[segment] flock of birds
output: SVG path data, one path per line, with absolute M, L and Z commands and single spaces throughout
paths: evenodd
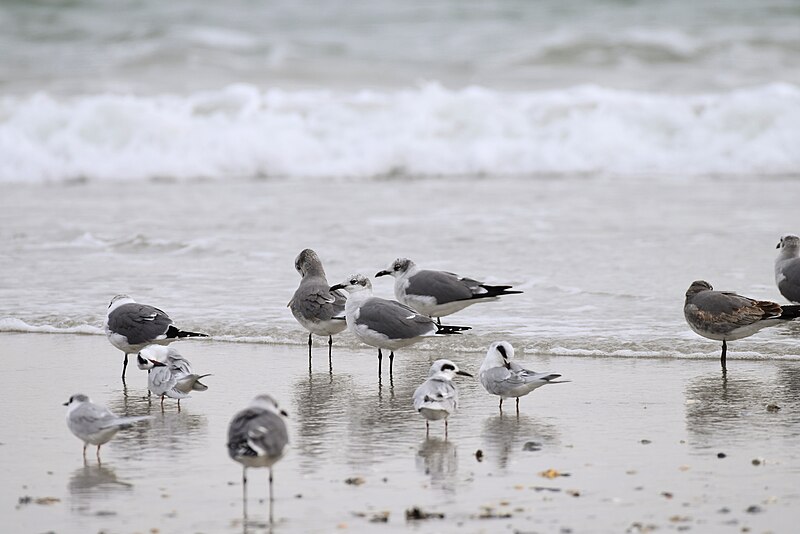
M 400 258 L 374 276 L 394 276 L 395 301 L 373 296 L 370 279 L 359 273 L 338 284 L 329 285 L 319 255 L 307 248 L 296 257 L 295 266 L 302 279 L 288 306 L 296 319 L 308 332 L 309 360 L 311 356 L 312 335 L 327 336 L 330 359 L 334 335 L 347 329 L 365 344 L 378 348 L 378 370 L 380 375 L 383 350 L 389 351 L 389 370 L 391 374 L 395 351 L 428 337 L 458 334 L 470 327 L 442 325 L 440 320 L 473 304 L 520 292 L 507 285 L 492 285 L 444 271 L 422 270 L 410 259 Z M 148 390 L 161 398 L 162 408 L 165 396 L 180 401 L 192 392 L 209 389 L 200 380 L 208 375 L 195 375 L 188 361 L 168 344 L 179 339 L 207 336 L 179 329 L 165 312 L 152 306 L 137 303 L 127 295 L 117 295 L 111 301 L 104 326 L 109 342 L 124 353 L 122 377 L 124 383 L 129 354 L 137 354 L 137 367 L 148 372 Z M 691 329 L 703 337 L 722 342 L 721 365 L 726 372 L 727 342 L 752 335 L 763 328 L 800 317 L 800 305 L 784 305 L 714 290 L 709 283 L 699 280 L 692 283 L 686 293 L 684 315 Z M 269 495 L 272 502 L 272 465 L 282 457 L 288 444 L 287 415 L 272 396 L 264 394 L 254 398 L 249 406 L 235 415 L 228 426 L 228 455 L 243 466 L 243 490 L 246 503 L 247 467 L 269 467 Z M 519 398 L 546 384 L 558 383 L 559 374 L 533 372 L 514 363 L 514 347 L 505 341 L 491 343 L 479 372 L 479 380 L 488 393 L 499 397 L 501 413 L 504 399 L 515 398 L 519 414 Z M 150 417 L 120 417 L 81 394 L 74 394 L 67 403 L 67 426 L 83 443 L 84 462 L 88 444 L 97 446 L 97 458 L 100 462 L 100 448 L 121 429 Z M 453 380 L 458 375 L 471 376 L 449 359 L 435 360 L 426 379 L 413 394 L 414 409 L 425 419 L 427 435 L 430 421 L 443 420 L 447 437 L 447 419 L 458 407 L 458 391 Z M 800 303 L 800 236 L 781 236 L 775 267 L 776 282 L 783 297 Z
M 288 306 L 296 319 L 308 332 L 309 362 L 311 357 L 312 335 L 327 336 L 331 358 L 332 336 L 348 329 L 361 341 L 378 349 L 378 371 L 380 376 L 383 350 L 389 351 L 389 370 L 391 374 L 395 351 L 428 337 L 458 334 L 470 327 L 442 325 L 440 320 L 475 303 L 495 300 L 501 296 L 521 293 L 506 285 L 491 285 L 443 271 L 421 270 L 410 259 L 398 259 L 386 270 L 378 272 L 376 276 L 392 275 L 395 279 L 395 300 L 373 297 L 370 279 L 357 273 L 338 285 L 329 285 L 319 256 L 312 249 L 305 249 L 296 257 L 295 266 L 302 279 Z M 137 368 L 148 371 L 148 391 L 161 398 L 162 410 L 165 398 L 177 399 L 178 404 L 192 392 L 209 389 L 200 380 L 207 376 L 194 373 L 188 360 L 168 344 L 181 339 L 207 337 L 204 333 L 181 330 L 165 312 L 155 307 L 137 302 L 127 295 L 117 295 L 110 302 L 103 327 L 110 343 L 124 353 L 122 377 L 124 383 L 129 355 L 136 354 Z M 282 457 L 288 443 L 286 414 L 271 395 L 262 394 L 254 398 L 248 407 L 236 414 L 229 424 L 227 445 L 229 456 L 243 466 L 243 490 L 246 503 L 247 468 L 269 467 L 270 502 L 272 498 L 272 465 Z M 500 397 L 500 411 L 505 398 L 516 398 L 516 409 L 519 414 L 519 398 L 546 384 L 558 382 L 559 374 L 533 372 L 513 362 L 514 350 L 510 343 L 503 341 L 491 344 L 479 372 L 480 382 L 489 393 Z M 100 463 L 100 448 L 121 429 L 151 417 L 120 417 L 81 394 L 74 394 L 67 403 L 67 426 L 83 443 L 84 462 L 88 445 L 95 445 L 97 459 Z M 458 391 L 454 382 L 456 375 L 470 376 L 450 360 L 442 359 L 434 361 L 427 378 L 413 393 L 414 409 L 425 419 L 427 436 L 430 421 L 443 420 L 447 437 L 447 419 L 458 407 Z

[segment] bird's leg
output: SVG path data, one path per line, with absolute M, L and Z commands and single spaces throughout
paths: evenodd
M 426 423 L 426 439 L 429 435 L 429 423 L 426 419 L 425 425 Z
M 437 326 L 441 327 L 441 318 L 439 317 L 436 318 Z
M 247 518 L 247 480 L 246 471 L 247 467 L 243 466 L 243 475 L 242 479 L 243 495 L 243 522 L 246 530 Z
M 270 525 L 273 524 L 273 499 L 274 501 L 273 494 L 273 474 L 271 466 L 269 469 L 269 521 Z
M 390 358 L 390 377 L 392 376 L 393 366 L 394 353 L 391 350 L 389 360 Z
M 86 462 L 86 450 L 88 446 L 88 443 L 84 443 L 83 452 L 83 458 L 85 464 Z
M 122 379 L 124 385 L 125 382 L 126 370 L 128 363 L 128 353 L 125 353 L 124 358 L 122 374 Z
M 96 453 L 96 457 L 98 462 L 98 466 L 101 462 L 100 453 L 100 449 L 101 445 L 97 445 Z
M 378 374 L 380 378 L 381 372 L 382 356 L 382 352 L 380 348 L 378 350 Z
M 447 439 L 448 435 L 448 422 L 446 418 L 444 423 L 445 429 L 445 440 Z
M 329 348 L 329 371 L 332 375 L 332 335 L 329 335 L 329 340 L 328 344 Z
M 502 413 L 502 409 L 503 399 L 501 396 L 500 398 L 499 405 L 501 415 Z
M 312 335 L 313 334 L 309 333 L 308 340 L 309 356 L 309 360 L 311 360 L 312 352 Z
M 723 372 L 727 371 L 726 370 L 726 361 L 727 345 L 726 340 L 723 340 L 721 358 L 721 364 Z
M 519 415 L 519 397 L 517 397 L 516 400 L 516 414 Z
M 269 469 L 269 499 L 271 503 L 274 499 L 273 492 L 273 474 L 271 466 Z
M 180 402 L 180 399 L 178 399 L 177 406 L 177 410 L 179 414 L 181 410 Z

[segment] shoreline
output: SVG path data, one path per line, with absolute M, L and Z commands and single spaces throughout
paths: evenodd
M 2 422 L 6 516 L 25 531 L 83 532 L 96 529 L 129 532 L 159 528 L 161 532 L 241 531 L 241 470 L 224 452 L 225 431 L 230 417 L 255 394 L 270 391 L 289 412 L 290 452 L 275 467 L 274 530 L 322 532 L 417 528 L 422 531 L 549 530 L 636 532 L 652 528 L 709 531 L 790 531 L 800 500 L 794 482 L 800 471 L 800 438 L 795 430 L 800 419 L 800 365 L 779 361 L 733 361 L 724 380 L 716 365 L 698 360 L 600 358 L 522 355 L 519 363 L 536 370 L 559 372 L 571 383 L 547 386 L 522 399 L 518 418 L 510 401 L 502 417 L 497 412 L 497 399 L 485 393 L 476 380 L 457 381 L 462 401 L 458 412 L 451 417 L 449 439 L 442 440 L 440 425 L 433 425 L 426 440 L 423 420 L 411 409 L 410 396 L 437 354 L 407 349 L 399 352 L 391 380 L 386 365 L 379 384 L 373 350 L 333 349 L 333 374 L 328 371 L 327 346 L 315 351 L 310 374 L 305 347 L 197 341 L 172 344 L 202 373 L 210 372 L 209 390 L 184 401 L 180 414 L 169 400 L 162 415 L 156 402 L 147 403 L 145 373 L 129 367 L 127 389 L 119 381 L 121 354 L 99 336 L 0 334 L 0 356 L 7 366 L 0 387 L 21 392 L 10 401 L 11 416 Z M 79 441 L 66 430 L 62 401 L 79 391 L 119 413 L 155 415 L 153 423 L 122 432 L 104 448 L 102 470 L 89 453 L 89 467 L 82 467 Z M 266 470 L 250 470 L 249 520 L 265 521 Z M 484 354 L 453 353 L 452 358 L 467 371 L 476 372 Z M 444 519 L 405 520 L 405 512 L 416 507 L 425 512 L 445 514 Z M 59 499 L 49 504 L 16 504 L 25 497 Z M 570 476 L 540 477 L 550 469 Z M 775 413 L 765 410 L 770 402 L 781 407 Z

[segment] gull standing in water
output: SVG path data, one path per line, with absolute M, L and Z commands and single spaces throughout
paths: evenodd
M 800 237 L 789 234 L 781 237 L 777 246 L 780 250 L 775 261 L 775 278 L 777 286 L 780 292 L 785 298 L 791 302 L 800 303 Z
M 208 337 L 205 334 L 181 330 L 173 325 L 173 321 L 166 313 L 159 309 L 151 306 L 137 303 L 129 295 L 116 295 L 110 302 L 104 324 L 104 330 L 111 344 L 125 353 L 122 374 L 122 379 L 124 383 L 129 354 L 136 353 L 145 347 L 152 344 L 165 345 L 182 338 L 191 337 Z
M 312 335 L 328 336 L 329 356 L 329 365 L 331 361 L 332 343 L 332 335 L 340 333 L 347 328 L 344 313 L 346 295 L 340 291 L 331 291 L 321 261 L 316 253 L 310 249 L 305 249 L 295 258 L 295 268 L 302 277 L 299 285 L 288 305 L 297 321 L 308 331 L 309 367 L 311 363 Z
M 74 435 L 84 442 L 83 453 L 84 463 L 86 459 L 86 449 L 89 444 L 97 445 L 96 456 L 100 464 L 100 447 L 112 439 L 120 429 L 126 428 L 139 421 L 150 419 L 152 416 L 121 417 L 116 415 L 105 407 L 95 404 L 85 394 L 73 394 L 64 405 L 68 407 L 66 417 L 67 426 Z
M 398 302 L 372 296 L 372 284 L 364 275 L 356 274 L 346 281 L 331 287 L 331 290 L 343 289 L 350 293 L 345 306 L 345 312 L 348 329 L 363 342 L 378 349 L 379 375 L 382 361 L 382 349 L 390 350 L 390 375 L 393 367 L 394 350 L 408 346 L 426 337 L 450 334 L 455 334 L 471 327 L 437 325 L 434 320 Z
M 554 381 L 562 375 L 553 373 L 538 373 L 524 368 L 512 361 L 514 350 L 510 343 L 503 341 L 491 343 L 479 372 L 479 380 L 488 393 L 500 396 L 500 412 L 505 398 L 516 398 L 516 411 L 519 415 L 519 398 L 546 384 L 563 383 L 569 381 Z
M 792 305 L 782 306 L 772 301 L 761 301 L 742 296 L 731 292 L 715 291 L 707 281 L 699 280 L 693 282 L 686 292 L 684 310 L 685 319 L 693 331 L 702 336 L 713 340 L 722 341 L 721 364 L 724 373 L 726 369 L 727 341 L 736 340 L 751 336 L 763 328 L 779 324 L 785 321 L 794 319 L 800 316 L 800 305 Z
M 429 431 L 429 421 L 444 419 L 445 434 L 447 438 L 448 424 L 447 418 L 457 409 L 458 401 L 458 392 L 453 381 L 456 375 L 472 377 L 469 373 L 460 370 L 455 363 L 446 359 L 435 360 L 431 367 L 426 381 L 416 389 L 413 395 L 414 408 L 426 419 L 426 437 Z
M 139 352 L 137 356 L 137 362 L 139 369 L 148 370 L 148 389 L 154 394 L 161 397 L 161 404 L 163 408 L 164 396 L 178 400 L 178 407 L 180 410 L 180 400 L 189 396 L 192 391 L 205 391 L 209 388 L 199 380 L 211 374 L 200 375 L 193 373 L 190 363 L 174 348 L 159 346 L 149 346 Z
M 376 277 L 390 275 L 395 278 L 394 291 L 397 300 L 423 314 L 437 319 L 455 313 L 475 303 L 496 300 L 503 295 L 523 293 L 522 291 L 512 290 L 510 285 L 490 285 L 446 271 L 422 270 L 412 261 L 406 258 L 397 258 L 389 268 L 376 273 Z
M 229 457 L 243 466 L 243 502 L 245 521 L 247 505 L 247 467 L 268 467 L 269 473 L 270 522 L 272 518 L 273 484 L 272 466 L 283 457 L 288 443 L 288 432 L 284 418 L 288 417 L 287 413 L 278 407 L 277 402 L 269 395 L 263 394 L 254 398 L 249 406 L 235 415 L 229 424 L 227 445 Z

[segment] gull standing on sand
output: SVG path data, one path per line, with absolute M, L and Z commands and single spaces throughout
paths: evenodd
M 209 387 L 199 381 L 203 378 L 211 375 L 209 374 L 198 375 L 193 372 L 189 362 L 173 348 L 154 345 L 143 349 L 137 354 L 137 362 L 139 369 L 148 370 L 148 390 L 161 398 L 162 407 L 165 396 L 178 400 L 178 407 L 180 410 L 180 400 L 189 397 L 189 393 L 193 391 L 206 391 Z
M 250 467 L 269 467 L 269 501 L 273 502 L 273 479 L 272 466 L 283 457 L 288 441 L 288 432 L 284 418 L 288 417 L 287 413 L 279 408 L 277 402 L 269 395 L 263 394 L 254 398 L 248 407 L 236 414 L 229 424 L 227 448 L 230 458 L 243 465 L 243 497 L 246 516 L 247 486 L 247 479 L 246 470 Z
M 706 338 L 722 342 L 721 362 L 722 370 L 726 372 L 727 341 L 736 340 L 751 336 L 760 330 L 800 316 L 800 305 L 792 305 L 782 306 L 774 302 L 756 300 L 730 292 L 715 291 L 707 281 L 699 280 L 692 282 L 685 295 L 684 315 L 687 322 L 693 331 Z
M 800 238 L 796 235 L 788 234 L 781 237 L 777 247 L 780 251 L 775 261 L 775 281 L 780 292 L 785 298 L 791 302 L 800 303 Z
M 488 393 L 500 396 L 499 408 L 502 413 L 503 399 L 512 397 L 516 398 L 516 411 L 519 415 L 519 398 L 546 384 L 564 383 L 569 381 L 554 381 L 562 375 L 553 373 L 538 373 L 524 368 L 512 361 L 514 350 L 510 343 L 503 341 L 491 343 L 479 372 L 479 380 Z
M 346 281 L 331 287 L 331 291 L 344 288 L 349 294 L 345 307 L 346 322 L 349 330 L 363 342 L 378 349 L 379 375 L 382 357 L 381 349 L 390 350 L 390 374 L 393 366 L 394 350 L 408 346 L 426 337 L 457 333 L 470 327 L 437 325 L 430 317 L 420 314 L 409 307 L 398 302 L 372 296 L 372 284 L 364 275 L 356 274 Z
M 449 272 L 419 269 L 414 262 L 406 258 L 397 258 L 389 268 L 376 273 L 376 277 L 390 275 L 395 278 L 394 291 L 397 300 L 421 313 L 438 319 L 459 311 L 475 303 L 496 300 L 503 295 L 523 293 L 522 291 L 510 290 L 510 285 L 493 286 Z
M 129 295 L 116 295 L 110 302 L 104 324 L 104 330 L 111 344 L 125 353 L 122 375 L 124 383 L 129 354 L 136 353 L 145 347 L 152 344 L 165 345 L 182 338 L 191 337 L 208 337 L 205 334 L 180 330 L 173 325 L 173 321 L 166 313 L 159 309 L 151 306 L 137 303 Z
M 302 277 L 299 285 L 288 305 L 297 321 L 308 331 L 309 365 L 311 360 L 312 334 L 323 336 L 328 336 L 329 358 L 330 362 L 332 348 L 332 335 L 341 333 L 347 326 L 344 316 L 344 312 L 346 297 L 341 291 L 331 291 L 321 261 L 316 253 L 310 249 L 305 249 L 295 258 L 295 268 Z
M 137 422 L 151 418 L 151 416 L 119 417 L 105 407 L 94 404 L 85 394 L 73 394 L 64 405 L 68 407 L 66 417 L 67 426 L 74 435 L 84 442 L 83 453 L 84 463 L 86 459 L 86 449 L 89 444 L 97 445 L 96 456 L 100 464 L 100 447 L 112 439 L 120 429 L 128 427 Z
M 416 389 L 413 395 L 414 408 L 426 419 L 426 437 L 429 431 L 429 421 L 444 419 L 445 437 L 447 437 L 448 425 L 447 418 L 457 409 L 458 399 L 458 393 L 453 380 L 456 374 L 471 377 L 473 375 L 460 370 L 454 362 L 446 359 L 435 360 L 431 367 L 426 381 Z

